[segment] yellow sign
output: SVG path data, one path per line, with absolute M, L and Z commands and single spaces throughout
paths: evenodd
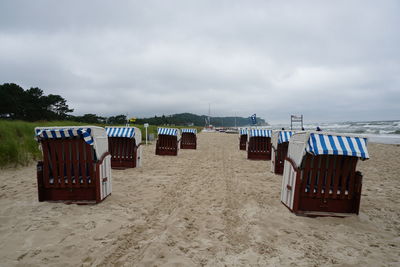
M 135 122 L 137 120 L 135 119 L 137 118 L 133 117 L 128 120 L 131 122 Z

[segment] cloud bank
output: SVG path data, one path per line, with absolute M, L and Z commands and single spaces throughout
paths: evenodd
M 61 94 L 75 110 L 75 114 L 94 113 L 105 116 L 127 113 L 139 117 L 185 112 L 207 114 L 209 103 L 214 116 L 248 116 L 254 113 L 271 122 L 288 122 L 290 114 L 304 114 L 306 121 L 331 121 L 399 119 L 400 107 L 400 1 L 161 1 L 0 1 L 0 83 L 14 82 L 26 88 L 33 86 L 42 88 L 47 93 Z

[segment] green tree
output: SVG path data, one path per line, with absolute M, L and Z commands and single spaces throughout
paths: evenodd
M 82 122 L 91 123 L 99 123 L 99 117 L 95 114 L 84 114 L 83 116 L 77 117 L 76 117 L 78 121 Z
M 37 87 L 33 87 L 27 90 L 25 90 L 18 85 L 11 83 L 6 83 L 0 86 L 0 117 L 8 117 L 12 119 L 18 119 L 31 121 L 38 120 L 46 120 L 65 119 L 73 110 L 69 108 L 65 99 L 59 95 L 54 95 L 52 94 L 45 96 L 43 90 Z
M 112 125 L 121 124 L 125 124 L 127 123 L 127 119 L 126 115 L 124 115 L 120 114 L 122 115 L 112 116 L 107 119 L 107 123 Z
M 14 119 L 24 119 L 24 97 L 25 93 L 23 88 L 16 84 L 12 83 L 6 83 L 0 86 L 0 116 L 7 117 Z
M 69 113 L 74 112 L 72 108 L 71 110 L 67 104 L 66 100 L 59 95 L 55 95 L 51 94 L 46 97 L 45 102 L 46 102 L 47 110 L 55 114 L 57 119 L 66 119 L 67 117 L 67 113 Z

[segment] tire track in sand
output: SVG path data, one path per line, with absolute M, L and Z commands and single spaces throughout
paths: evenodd
M 125 264 L 123 263 L 135 262 L 151 243 L 151 241 L 163 231 L 165 224 L 173 214 L 173 213 L 180 205 L 181 192 L 187 192 L 186 188 L 188 184 L 186 177 L 182 176 L 176 180 L 171 180 L 173 184 L 169 184 L 165 191 L 161 200 L 156 203 L 153 208 L 145 217 L 146 227 L 142 224 L 129 226 L 126 230 L 119 234 L 116 246 L 109 255 L 108 255 L 100 262 L 94 265 L 103 266 L 115 265 L 120 266 Z M 185 172 L 190 173 L 192 168 L 189 164 L 184 167 Z M 129 254 L 131 256 L 129 262 L 125 259 Z
M 115 248 L 98 265 L 145 265 L 151 262 L 157 265 L 164 264 L 163 257 L 154 259 L 159 252 L 158 248 L 170 247 L 168 253 L 185 258 L 193 265 L 225 265 L 225 256 L 237 254 L 247 249 L 251 244 L 245 223 L 239 214 L 242 204 L 243 197 L 240 187 L 240 180 L 236 174 L 240 165 L 246 160 L 241 153 L 235 151 L 234 141 L 232 137 L 232 146 L 228 146 L 220 139 L 228 137 L 217 134 L 211 137 L 207 136 L 208 142 L 202 144 L 197 151 L 184 151 L 189 158 L 180 168 L 180 176 L 174 178 L 166 188 L 161 199 L 145 217 L 146 225 L 132 225 L 118 235 L 118 240 Z M 171 164 L 182 164 L 179 158 L 171 158 Z M 214 255 L 214 259 L 210 259 L 210 254 Z

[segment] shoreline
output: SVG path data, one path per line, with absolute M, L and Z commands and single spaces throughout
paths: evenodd
M 371 143 L 384 144 L 399 145 L 400 143 L 400 135 L 374 135 L 364 134 L 364 136 L 366 136 Z

